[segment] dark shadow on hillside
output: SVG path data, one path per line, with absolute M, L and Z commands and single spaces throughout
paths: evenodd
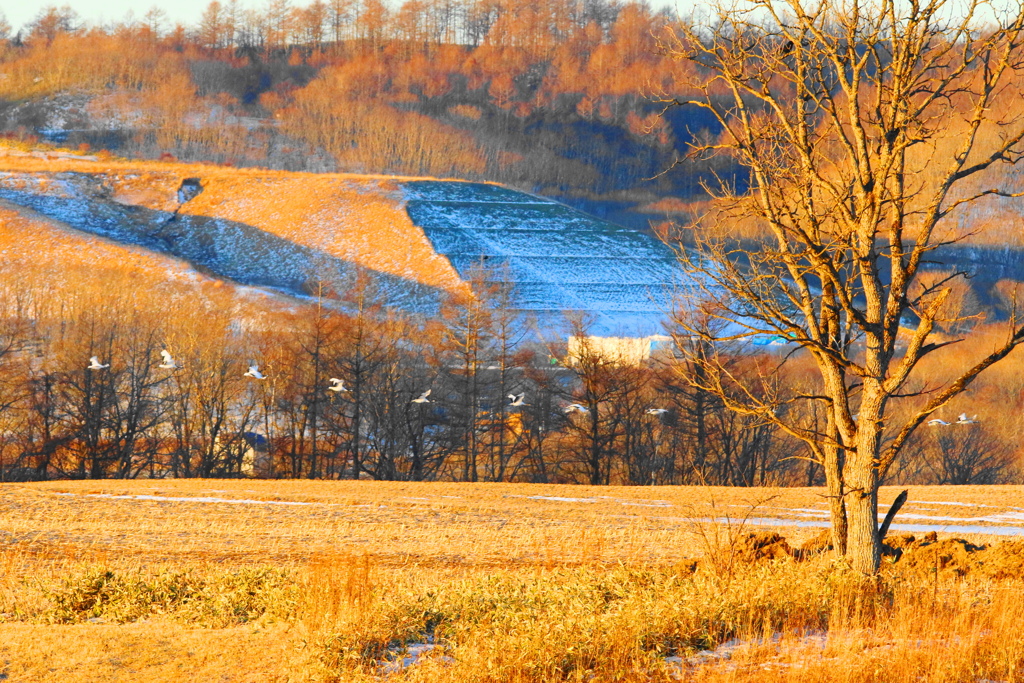
M 987 245 L 983 246 L 973 246 L 966 244 L 961 244 L 940 248 L 933 253 L 924 268 L 949 271 L 957 268 L 969 273 L 968 284 L 981 306 L 992 306 L 998 313 L 1000 305 L 1005 306 L 1006 302 L 999 302 L 994 293 L 995 284 L 1005 279 L 1024 282 L 1024 249 L 1019 247 Z M 1000 314 L 997 318 L 1006 317 Z
M 31 188 L 0 188 L 0 198 L 28 208 L 82 231 L 175 256 L 188 262 L 199 270 L 246 285 L 276 288 L 300 295 L 309 293 L 310 285 L 318 280 L 348 282 L 357 270 L 356 265 L 320 250 L 304 246 L 245 223 L 201 216 L 185 215 L 117 203 L 107 196 L 99 182 L 90 176 L 78 174 L 59 174 L 71 191 L 59 196 Z M 391 304 L 410 311 L 429 314 L 437 310 L 444 293 L 437 288 L 385 273 L 369 271 L 374 275 L 379 292 Z

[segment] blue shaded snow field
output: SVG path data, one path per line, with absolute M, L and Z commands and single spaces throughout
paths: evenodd
M 683 272 L 672 251 L 648 234 L 609 223 L 548 199 L 494 185 L 443 181 L 409 181 L 402 183 L 409 217 L 424 230 L 437 252 L 445 256 L 465 280 L 476 263 L 495 268 L 493 278 L 501 277 L 514 284 L 515 306 L 542 319 L 558 317 L 565 311 L 583 311 L 593 316 L 592 334 L 607 336 L 646 336 L 664 333 L 664 325 L 673 306 L 673 296 L 683 282 Z M 497 267 L 505 266 L 505 276 Z

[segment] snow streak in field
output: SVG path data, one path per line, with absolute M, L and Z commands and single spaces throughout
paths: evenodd
M 249 499 L 231 499 L 212 497 L 187 497 L 163 496 L 142 494 L 132 495 L 97 494 L 55 493 L 60 496 L 77 496 L 97 498 L 167 502 L 216 503 L 259 505 L 274 505 L 297 506 L 324 505 L 324 503 L 289 501 L 269 501 Z
M 1024 535 L 1024 527 L 1018 526 L 992 526 L 977 524 L 915 524 L 893 523 L 889 530 L 913 532 L 940 532 L 970 534 L 981 534 L 1005 536 L 1013 536 Z M 825 520 L 790 519 L 767 517 L 757 517 L 744 519 L 742 524 L 757 526 L 774 526 L 819 527 L 826 528 L 830 526 L 830 522 Z M 737 524 L 741 520 L 725 518 L 695 518 L 684 521 L 706 523 L 711 522 L 723 524 Z M 973 518 L 958 518 L 967 521 L 977 521 Z M 954 518 L 938 518 L 942 519 L 956 519 Z

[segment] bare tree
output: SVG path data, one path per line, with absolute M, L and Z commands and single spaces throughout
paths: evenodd
M 379 371 L 387 362 L 390 350 L 402 334 L 402 320 L 385 315 L 384 298 L 380 295 L 376 282 L 367 271 L 359 269 L 355 272 L 344 297 L 350 314 L 339 330 L 339 351 L 334 361 L 338 375 L 348 386 L 348 391 L 336 398 L 329 415 L 336 431 L 347 436 L 347 460 L 352 462 L 352 479 L 359 479 L 363 469 L 365 418 L 368 392 L 373 391 L 373 382 Z
M 967 369 L 914 390 L 907 387 L 922 359 L 972 335 L 945 320 L 953 335 L 937 336 L 936 324 L 953 285 L 964 273 L 953 266 L 949 277 L 914 290 L 923 265 L 942 256 L 937 250 L 970 235 L 958 230 L 957 218 L 970 203 L 983 198 L 1012 196 L 996 167 L 1021 159 L 1024 126 L 1009 90 L 1024 68 L 1024 6 L 1014 3 L 993 8 L 979 0 L 959 5 L 941 0 L 930 2 L 753 0 L 741 6 L 721 6 L 705 26 L 677 26 L 665 47 L 697 68 L 696 96 L 680 104 L 700 107 L 717 121 L 721 134 L 692 143 L 691 156 L 730 156 L 746 174 L 707 185 L 729 215 L 762 224 L 768 236 L 754 249 L 744 249 L 698 220 L 696 255 L 688 258 L 708 299 L 702 311 L 725 325 L 700 325 L 683 319 L 691 334 L 711 340 L 772 334 L 794 342 L 814 359 L 820 390 L 786 400 L 822 403 L 826 419 L 818 427 L 788 417 L 808 414 L 744 388 L 710 354 L 701 361 L 707 369 L 706 386 L 724 398 L 733 409 L 755 414 L 804 441 L 825 470 L 836 545 L 855 569 L 872 575 L 879 567 L 881 543 L 877 518 L 878 483 L 916 429 L 936 410 L 1024 340 L 1024 330 L 1013 317 L 1003 341 L 980 352 Z M 914 407 L 895 419 L 892 403 L 914 401 Z
M 486 279 L 486 271 L 480 267 L 473 267 L 468 278 L 472 291 L 453 294 L 441 309 L 441 316 L 444 326 L 443 347 L 446 352 L 447 373 L 450 384 L 459 398 L 457 405 L 452 406 L 459 435 L 457 441 L 462 446 L 463 454 L 462 481 L 478 482 L 479 474 L 481 404 L 487 367 L 493 363 L 492 335 L 493 311 L 488 300 L 492 290 Z
M 72 33 L 80 29 L 80 17 L 68 4 L 59 8 L 54 5 L 48 5 L 39 10 L 36 17 L 26 26 L 30 40 L 41 39 L 49 46 L 57 36 L 63 33 Z
M 582 408 L 567 414 L 567 432 L 573 436 L 571 447 L 586 474 L 588 483 L 592 485 L 606 485 L 611 482 L 613 461 L 622 433 L 621 411 L 615 410 L 625 387 L 637 383 L 632 376 L 642 374 L 638 368 L 630 367 L 620 359 L 603 351 L 590 337 L 587 319 L 577 318 L 570 321 L 573 336 L 578 342 L 567 354 L 565 364 L 571 371 L 577 383 L 568 397 Z
M 964 425 L 952 425 L 948 428 L 938 427 L 929 431 L 913 445 L 919 452 L 921 471 L 919 478 L 928 484 L 953 485 L 972 485 L 1010 483 L 1013 473 L 1013 452 L 981 424 Z

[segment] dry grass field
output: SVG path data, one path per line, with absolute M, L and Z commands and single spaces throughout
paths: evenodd
M 761 681 L 941 681 L 1024 680 L 1024 641 L 1015 630 L 1024 614 L 1024 544 L 1002 541 L 1024 521 L 1024 487 L 915 487 L 897 523 L 923 525 L 898 561 L 887 557 L 882 578 L 864 583 L 825 553 L 811 558 L 770 543 L 759 551 L 747 533 L 780 531 L 795 549 L 820 533 L 824 517 L 825 502 L 816 489 L 599 488 L 546 485 L 198 480 L 141 480 L 0 484 L 0 675 L 11 681 L 224 681 L 377 680 L 454 681 Z M 921 540 L 930 527 L 940 531 L 935 542 Z M 883 490 L 883 508 L 899 492 Z

